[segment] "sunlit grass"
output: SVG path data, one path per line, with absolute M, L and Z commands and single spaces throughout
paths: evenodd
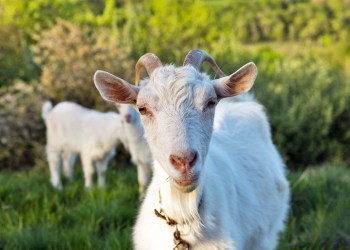
M 78 167 L 76 179 L 73 183 L 64 182 L 64 190 L 60 191 L 55 190 L 49 185 L 48 170 L 33 170 L 29 172 L 0 172 L 0 249 L 131 249 L 131 232 L 139 204 L 135 168 L 119 169 L 113 168 L 108 171 L 107 188 L 103 190 L 96 188 L 87 191 L 83 186 L 82 174 Z M 350 168 L 329 165 L 302 172 L 294 172 L 289 174 L 293 194 L 290 215 L 287 229 L 281 238 L 279 249 L 350 249 Z
M 301 172 L 296 172 L 289 174 L 292 190 L 292 208 L 290 212 L 288 228 L 281 239 L 280 249 L 350 249 L 350 169 L 345 167 L 328 165 L 320 168 L 315 168 Z
M 87 191 L 84 187 L 81 174 L 78 170 L 77 180 L 72 183 L 65 182 L 64 190 L 60 191 L 54 190 L 49 184 L 47 172 L 36 171 L 16 173 L 0 173 L 0 199 L 1 203 L 0 220 L 0 249 L 20 249 L 24 248 L 29 249 L 131 249 L 131 231 L 138 205 L 138 198 L 136 176 L 134 168 L 119 170 L 108 170 L 108 186 L 103 190 L 96 188 Z

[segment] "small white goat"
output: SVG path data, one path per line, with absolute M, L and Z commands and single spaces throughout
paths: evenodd
M 101 187 L 105 186 L 105 173 L 107 169 L 109 160 L 115 155 L 115 148 L 118 143 L 126 143 L 126 138 L 123 129 L 122 119 L 119 114 L 112 112 L 103 113 L 93 110 L 85 108 L 77 104 L 69 102 L 61 102 L 53 108 L 52 102 L 44 102 L 42 109 L 42 117 L 46 123 L 47 131 L 47 142 L 46 149 L 50 170 L 52 186 L 61 190 L 62 186 L 60 175 L 60 167 L 62 159 L 63 161 L 63 171 L 65 175 L 69 180 L 73 181 L 74 163 L 78 153 L 82 160 L 85 182 L 85 187 L 92 187 L 93 183 L 94 163 L 97 170 L 98 176 L 98 185 Z
M 138 84 L 141 67 L 146 67 L 150 79 L 144 79 L 142 87 L 130 85 L 125 81 L 106 72 L 98 71 L 94 75 L 95 84 L 103 98 L 109 101 L 135 105 L 140 113 L 146 136 L 154 158 L 154 176 L 148 189 L 135 226 L 133 237 L 135 249 L 169 250 L 174 249 L 273 249 L 277 246 L 278 235 L 283 229 L 289 205 L 289 186 L 284 173 L 284 165 L 272 141 L 268 122 L 262 106 L 251 100 L 241 101 L 219 101 L 224 98 L 234 96 L 249 91 L 253 84 L 257 74 L 256 66 L 252 63 L 247 64 L 231 75 L 225 76 L 210 56 L 201 50 L 193 50 L 187 55 L 183 67 L 163 66 L 158 58 L 153 54 L 147 54 L 141 57 L 136 65 L 136 84 Z M 206 74 L 198 72 L 202 61 L 207 61 L 222 78 L 211 80 Z
M 138 180 L 139 186 L 140 198 L 143 198 L 146 190 L 146 186 L 150 179 L 153 162 L 152 155 L 149 148 L 148 144 L 144 136 L 144 130 L 140 120 L 140 117 L 138 113 L 134 108 L 129 105 L 125 104 L 117 104 L 116 106 L 119 111 L 119 113 L 124 120 L 123 124 L 126 137 L 128 141 L 128 149 L 130 153 L 132 162 L 137 166 L 137 170 Z

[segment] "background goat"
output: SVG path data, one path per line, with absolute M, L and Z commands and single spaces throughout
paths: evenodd
M 65 175 L 69 180 L 73 180 L 74 166 L 74 162 L 77 154 L 80 155 L 82 162 L 86 187 L 92 187 L 93 182 L 94 164 L 98 174 L 98 185 L 102 188 L 105 184 L 105 173 L 107 169 L 109 160 L 115 155 L 115 148 L 117 144 L 121 142 L 127 144 L 125 134 L 123 130 L 122 119 L 118 114 L 114 112 L 102 113 L 94 110 L 88 109 L 74 103 L 68 102 L 61 102 L 53 108 L 51 102 L 44 102 L 42 109 L 42 116 L 45 122 L 47 129 L 47 142 L 46 149 L 50 170 L 51 178 L 51 182 L 54 187 L 61 189 L 62 185 L 60 177 L 60 169 L 61 161 L 63 161 L 63 171 Z
M 102 71 L 97 71 L 94 78 L 95 84 L 103 98 L 112 102 L 133 104 L 139 110 L 145 131 L 154 159 L 154 175 L 139 214 L 134 230 L 134 245 L 136 249 L 240 249 L 274 249 L 277 243 L 279 231 L 283 230 L 289 204 L 289 187 L 284 172 L 284 165 L 272 142 L 269 125 L 262 106 L 254 101 L 218 103 L 221 99 L 245 93 L 253 86 L 257 73 L 256 66 L 252 63 L 247 64 L 231 75 L 225 76 L 210 56 L 203 51 L 193 50 L 187 55 L 183 67 L 163 66 L 158 58 L 153 54 L 147 54 L 140 58 L 136 66 L 136 85 L 139 81 L 140 69 L 145 66 L 150 77 L 144 80 L 142 87 L 130 85 L 124 80 Z M 207 61 L 221 78 L 212 81 L 206 74 L 198 72 L 202 61 Z
M 152 155 L 149 148 L 148 144 L 144 136 L 144 130 L 140 120 L 140 117 L 138 113 L 134 108 L 129 105 L 125 104 L 117 104 L 116 106 L 119 111 L 119 113 L 124 120 L 123 127 L 124 125 L 125 136 L 127 137 L 128 145 L 128 150 L 131 156 L 131 160 L 137 167 L 138 182 L 139 186 L 140 198 L 143 198 L 145 193 L 147 183 L 148 183 L 150 178 L 153 162 Z

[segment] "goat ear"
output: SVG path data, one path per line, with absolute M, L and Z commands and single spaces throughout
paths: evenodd
M 137 96 L 139 91 L 139 87 L 131 85 L 126 81 L 113 75 L 105 71 L 97 70 L 94 76 L 94 82 L 96 87 L 103 98 L 108 101 L 116 103 L 136 104 Z
M 252 62 L 245 65 L 238 70 L 234 73 L 228 76 L 219 79 L 214 81 L 214 87 L 218 98 L 223 98 L 233 96 L 244 93 L 249 91 L 253 85 L 257 74 L 257 69 L 256 65 Z

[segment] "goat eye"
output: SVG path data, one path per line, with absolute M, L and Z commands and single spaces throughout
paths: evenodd
M 206 109 L 211 109 L 215 107 L 216 103 L 215 101 L 211 100 L 207 103 Z
M 138 108 L 139 113 L 142 115 L 146 114 L 146 107 L 142 106 Z

